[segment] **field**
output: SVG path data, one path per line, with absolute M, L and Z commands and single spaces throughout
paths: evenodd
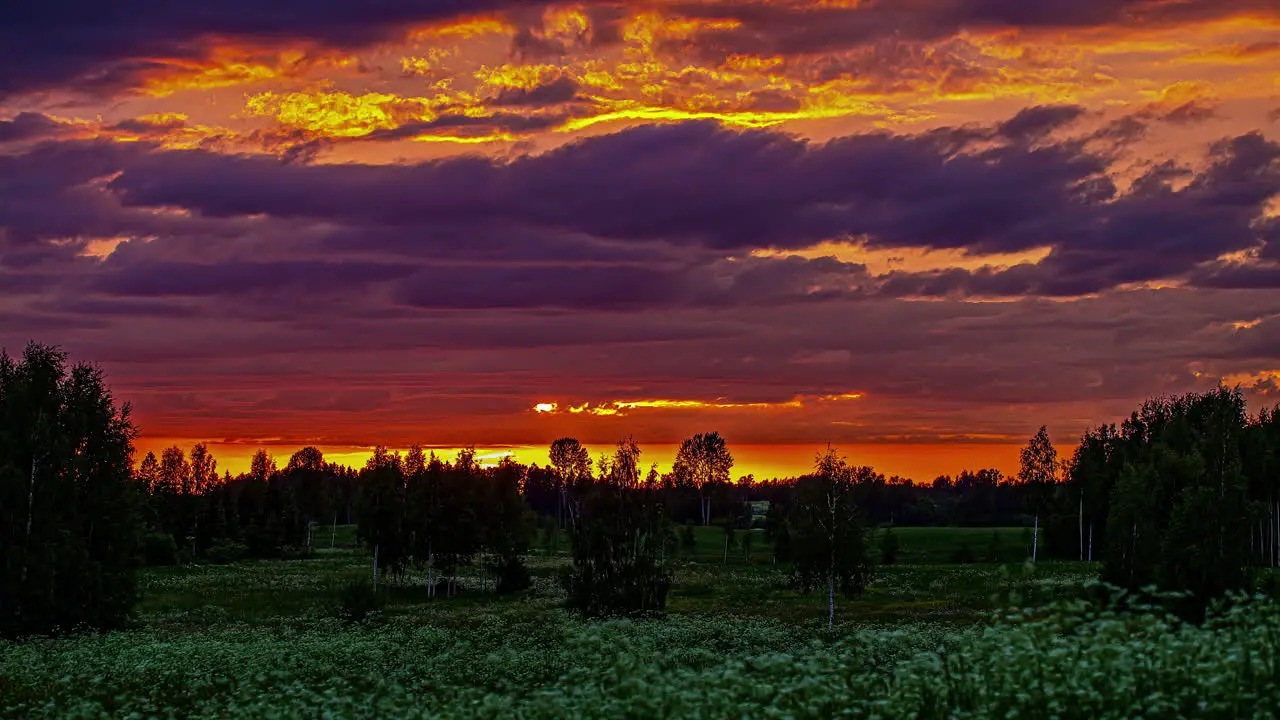
M 960 541 L 989 542 L 992 530 L 898 529 L 901 563 L 878 568 L 867 594 L 838 602 L 835 630 L 827 631 L 825 597 L 797 594 L 759 537 L 749 563 L 739 546 L 725 565 L 721 531 L 699 528 L 694 555 L 669 558 L 677 570 L 666 619 L 585 623 L 562 610 L 556 574 L 565 558 L 537 551 L 530 559 L 534 588 L 503 599 L 485 590 L 485 579 L 469 575 L 458 598 L 426 600 L 424 578 L 413 572 L 391 586 L 386 609 L 354 625 L 336 616 L 338 586 L 370 575 L 369 556 L 353 546 L 353 529 L 339 526 L 335 543 L 310 559 L 148 569 L 141 577 L 143 596 L 134 628 L 101 636 L 86 635 L 0 646 L 0 715 L 7 717 L 239 717 L 262 718 L 367 717 L 835 717 L 921 718 L 1006 717 L 1271 717 L 1280 707 L 1280 620 L 1270 604 L 1248 605 L 1206 627 L 1181 626 L 1156 614 L 1084 610 L 1066 603 L 1097 571 L 1082 563 L 1042 563 L 1036 566 L 938 563 Z M 1020 615 L 1013 608 L 1056 600 L 1051 609 Z M 1016 548 L 1022 529 L 1003 529 L 1001 544 Z

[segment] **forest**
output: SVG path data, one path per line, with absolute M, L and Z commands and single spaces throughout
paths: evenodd
M 1252 413 L 1235 387 L 1147 400 L 1127 418 L 1092 428 L 1061 453 L 1043 426 L 1027 440 L 1016 475 L 980 468 L 921 482 L 886 476 L 828 447 L 801 478 L 734 478 L 732 446 L 714 429 L 685 438 L 669 471 L 644 462 L 643 448 L 629 436 L 595 460 L 573 437 L 550 442 L 547 465 L 479 464 L 472 449 L 444 459 L 416 445 L 402 454 L 378 446 L 362 469 L 330 464 L 316 447 L 301 448 L 281 464 L 263 449 L 238 477 L 222 471 L 205 444 L 136 457 L 130 407 L 113 398 L 101 370 L 34 343 L 18 358 L 0 357 L 0 679 L 0 717 L 224 716 L 269 717 L 487 716 L 984 717 L 1001 714 L 1129 718 L 1134 708 L 1200 717 L 1263 717 L 1280 703 L 1275 569 L 1280 556 L 1280 412 L 1272 407 Z

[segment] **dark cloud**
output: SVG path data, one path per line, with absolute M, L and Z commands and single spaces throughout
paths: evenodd
M 434 266 L 426 268 L 404 283 L 398 296 L 406 304 L 429 309 L 496 309 L 649 310 L 665 308 L 765 306 L 853 298 L 862 295 L 862 284 L 869 281 L 865 267 L 824 258 L 813 260 L 794 258 L 751 258 L 730 263 L 668 268 L 641 266 L 564 265 L 546 266 Z
M 1236 263 L 1228 263 L 1214 266 L 1198 270 L 1190 276 L 1190 282 L 1194 285 L 1200 287 L 1231 289 L 1280 289 L 1280 265 L 1251 265 Z
M 293 42 L 313 43 L 332 48 L 356 48 L 401 36 L 413 25 L 447 20 L 480 13 L 547 4 L 539 0 L 433 0 L 429 2 L 381 0 L 371 5 L 337 0 L 283 0 L 269 3 L 232 0 L 214 5 L 158 0 L 119 3 L 84 0 L 51 0 L 47 2 L 8 2 L 0 4 L 0 96 L 61 86 L 112 92 L 128 86 L 140 75 L 157 67 L 148 58 L 193 60 L 204 56 L 213 40 L 269 45 Z
M 832 236 L 870 234 L 876 244 L 895 246 L 967 247 L 977 250 L 1017 250 L 1046 242 L 1038 230 L 1053 216 L 1081 206 L 1080 184 L 1103 170 L 1104 160 L 1062 147 L 994 149 L 982 154 L 946 154 L 931 136 L 860 135 L 815 145 L 767 131 L 734 132 L 706 122 L 644 127 L 578 142 L 550 152 L 505 163 L 468 158 L 410 166 L 282 166 L 272 160 L 197 152 L 167 153 L 142 159 L 110 183 L 128 205 L 176 205 L 214 216 L 265 214 L 394 223 L 500 216 L 532 225 L 577 230 L 607 238 L 664 241 L 733 250 L 760 246 L 801 247 Z
M 160 131 L 181 129 L 188 125 L 183 118 L 175 116 L 174 117 L 152 118 L 133 118 L 118 122 L 108 127 L 107 129 L 138 133 L 150 133 Z
M 998 134 L 1011 140 L 1020 141 L 1038 140 L 1052 132 L 1073 122 L 1086 113 L 1085 109 L 1077 105 L 1058 105 L 1054 106 L 1034 106 L 1020 111 L 1013 117 L 997 126 Z
M 483 117 L 454 114 L 443 115 L 430 121 L 418 121 L 405 123 L 395 128 L 378 129 L 360 138 L 367 141 L 392 141 L 428 135 L 438 135 L 438 131 L 444 129 L 456 129 L 465 134 L 483 135 L 496 132 L 524 134 L 560 126 L 572 116 L 565 114 L 551 114 L 527 115 L 505 112 L 500 112 Z
M 529 88 L 508 88 L 501 91 L 491 104 L 501 106 L 532 106 L 541 107 L 566 103 L 575 99 L 578 91 L 578 85 L 572 78 L 562 77 L 555 80 Z
M 203 151 L 164 152 L 143 145 L 82 142 L 41 145 L 24 154 L 0 157 L 0 213 L 5 245 L 0 264 L 13 269 L 72 267 L 100 294 L 136 297 L 189 297 L 273 293 L 290 297 L 321 296 L 388 282 L 407 308 L 450 309 L 537 308 L 631 310 L 662 307 L 729 307 L 881 297 L 1078 296 L 1128 284 L 1187 276 L 1190 282 L 1211 287 L 1270 287 L 1275 275 L 1263 265 L 1206 266 L 1225 254 L 1261 247 L 1264 259 L 1275 252 L 1276 223 L 1259 220 L 1264 206 L 1280 189 L 1280 146 L 1255 133 L 1215 143 L 1207 167 L 1198 171 L 1167 162 L 1153 166 L 1121 195 L 1102 173 L 1107 159 L 1089 154 L 1074 140 L 1032 147 L 1024 144 L 1078 118 L 1078 107 L 1030 109 L 992 128 L 945 129 L 916 136 L 863 134 L 816 145 L 766 131 L 732 132 L 704 122 L 641 128 L 577 142 L 541 155 L 498 161 L 477 157 L 395 166 L 288 164 L 264 156 L 229 156 Z M 1034 265 L 870 277 L 862 266 L 801 258 L 716 260 L 760 246 L 796 248 L 843 235 L 862 238 L 870 247 L 958 248 L 977 253 L 1050 247 L 1049 256 Z M 170 237 L 154 245 L 127 243 L 98 268 L 74 260 L 90 237 Z M 217 236 L 231 254 L 197 263 L 156 254 L 165 247 L 201 247 Z M 293 244 L 261 244 L 267 232 L 295 234 Z M 268 249 L 265 258 L 230 250 L 237 247 Z M 324 262 L 306 257 L 313 252 L 342 253 Z
M 117 206 L 92 187 L 92 183 L 121 169 L 125 163 L 150 149 L 140 143 L 121 144 L 103 141 L 41 143 L 25 153 L 14 155 L 0 155 L 0 225 L 5 231 L 0 237 L 0 249 L 31 245 L 41 240 L 113 236 L 127 231 L 130 224 L 128 213 L 120 213 Z
M 340 262 L 295 260 L 291 261 L 261 262 L 247 261 L 214 263 L 168 262 L 135 262 L 116 268 L 109 260 L 94 280 L 93 289 L 107 295 L 145 297 L 235 296 L 248 293 L 261 294 L 265 293 L 321 295 L 336 292 L 351 292 L 367 285 L 403 278 L 412 271 L 401 264 L 347 261 Z
M 828 238 L 860 237 L 873 247 L 959 248 L 975 253 L 1014 252 L 1049 246 L 1053 252 L 1031 272 L 1018 270 L 1027 291 L 1071 296 L 1124 284 L 1178 276 L 1203 262 L 1262 243 L 1259 218 L 1268 199 L 1280 190 L 1279 146 L 1255 132 L 1215 144 L 1209 165 L 1176 191 L 1171 182 L 1191 170 L 1157 165 L 1122 195 L 1105 174 L 1109 158 L 1088 152 L 1075 140 L 1029 147 L 1022 143 L 1078 118 L 1078 107 L 1028 109 L 990 132 L 975 131 L 904 136 L 876 133 L 813 144 L 767 131 L 733 132 L 705 122 L 646 127 L 580 141 L 541 155 L 497 162 L 473 157 L 405 166 L 286 166 L 269 159 L 184 151 L 140 157 L 110 184 L 128 206 L 180 206 L 214 217 L 258 215 L 398 227 L 461 222 L 478 216 L 515 226 L 582 234 L 610 240 L 739 252 L 755 247 L 800 248 Z M 1015 137 L 1017 142 L 965 150 L 970 138 L 996 138 Z M 977 284 L 1017 285 L 1009 276 L 974 279 Z
M 738 27 L 704 32 L 692 43 L 703 56 L 721 58 L 740 53 L 768 56 L 820 55 L 858 45 L 869 45 L 888 37 L 929 42 L 943 39 L 962 31 L 994 28 L 1063 29 L 1109 26 L 1163 26 L 1252 13 L 1274 16 L 1278 13 L 1272 0 L 1192 0 L 1176 3 L 1161 3 L 1148 0 L 1085 0 L 1062 3 L 1025 2 L 1021 0 L 902 0 L 897 2 L 869 3 L 846 6 L 819 6 L 806 2 L 685 2 L 674 5 L 676 11 L 689 17 L 738 20 Z
M 8 120 L 0 120 L 0 143 L 48 139 L 71 132 L 71 128 L 67 125 L 41 113 L 23 112 Z
M 399 297 L 401 302 L 421 308 L 463 308 L 482 309 L 505 308 L 562 308 L 620 310 L 636 310 L 666 305 L 678 301 L 679 290 L 672 275 L 655 269 L 629 266 L 599 267 L 504 267 L 482 266 L 462 268 L 445 266 L 425 269 L 406 282 Z

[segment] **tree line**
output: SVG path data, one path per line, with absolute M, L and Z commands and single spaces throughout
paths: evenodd
M 1134 590 L 1152 587 L 1185 591 L 1188 614 L 1200 614 L 1211 599 L 1251 586 L 1259 569 L 1280 564 L 1280 409 L 1249 415 L 1241 391 L 1225 388 L 1148 401 L 1123 422 L 1089 429 L 1069 458 L 1060 458 L 1044 427 L 1026 444 L 1015 477 L 988 468 L 918 485 L 850 464 L 832 448 L 816 457 L 812 474 L 785 480 L 730 479 L 734 460 L 724 438 L 712 431 L 685 439 L 669 473 L 641 462 L 641 448 L 629 436 L 597 461 L 572 437 L 551 443 L 548 467 L 522 466 L 509 459 L 483 468 L 469 449 L 446 461 L 413 446 L 405 456 L 379 447 L 360 471 L 326 462 L 318 448 L 303 448 L 280 469 L 264 450 L 256 454 L 247 473 L 221 475 L 206 445 L 150 453 L 134 466 L 131 408 L 114 400 L 98 368 L 68 364 L 65 352 L 33 343 L 19 360 L 0 355 L 0 635 L 121 624 L 136 600 L 136 568 L 141 564 L 307 555 L 325 528 L 352 523 L 371 556 L 371 584 L 415 570 L 427 573 L 431 596 L 456 594 L 460 569 L 479 564 L 484 582 L 498 592 L 516 592 L 531 583 L 525 560 L 538 535 L 553 552 L 563 536 L 570 561 L 560 577 L 571 605 L 589 616 L 663 612 L 674 555 L 692 546 L 694 525 L 723 527 L 725 562 L 735 530 L 763 527 L 773 555 L 800 589 L 825 591 L 833 613 L 836 593 L 857 594 L 869 583 L 873 565 L 867 529 L 912 523 L 1013 524 L 1031 527 L 1031 559 L 1100 560 L 1102 580 Z M 893 561 L 889 532 L 882 534 L 881 561 Z

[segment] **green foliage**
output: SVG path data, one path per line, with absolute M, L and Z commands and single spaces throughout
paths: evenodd
M 401 575 L 410 561 L 412 551 L 406 512 L 406 485 L 400 457 L 379 446 L 368 461 L 362 474 L 357 535 L 365 546 L 376 553 L 376 561 L 379 567 L 388 569 L 393 575 Z
M 693 523 L 687 522 L 682 527 L 680 538 L 681 548 L 682 552 L 687 556 L 691 556 L 696 552 L 697 544 Z
M 1242 393 L 1219 387 L 1217 391 L 1149 402 L 1125 424 L 1124 435 L 1133 439 L 1126 444 L 1124 462 L 1114 488 L 1107 527 L 1108 545 L 1103 578 L 1133 591 L 1150 586 L 1189 593 L 1181 610 L 1189 617 L 1199 617 L 1213 598 L 1246 588 L 1250 516 L 1247 480 L 1243 473 L 1241 449 L 1248 421 Z
M 892 526 L 886 528 L 880 540 L 881 564 L 888 565 L 894 564 L 897 560 L 899 549 L 899 545 L 897 536 L 893 531 Z
M 227 540 L 217 540 L 207 550 L 205 554 L 205 560 L 213 564 L 229 564 L 244 559 L 248 554 L 248 548 L 245 544 Z
M 967 542 L 961 541 L 954 549 L 950 558 L 950 562 L 954 564 L 971 564 L 975 562 L 976 558 L 972 549 Z
M 388 618 L 357 624 L 317 617 L 297 626 L 273 628 L 210 628 L 176 634 L 148 629 L 20 645 L 0 643 L 0 716 L 31 718 L 149 717 L 520 718 L 752 717 L 906 719 L 1195 717 L 1209 720 L 1274 717 L 1280 706 L 1280 613 L 1270 602 L 1245 602 L 1197 627 L 1155 610 L 1069 601 L 1004 616 L 983 628 L 956 628 L 923 621 L 896 627 L 865 626 L 832 636 L 778 621 L 672 616 L 662 623 L 628 620 L 584 624 L 562 614 L 526 614 L 513 607 L 472 610 L 465 619 L 399 620 Z
M 484 543 L 490 554 L 496 580 L 496 591 L 503 594 L 517 592 L 530 586 L 531 578 L 523 559 L 528 550 L 530 529 L 519 487 L 522 469 L 508 458 L 490 473 L 483 483 L 484 492 L 483 509 Z
M 664 611 L 672 575 L 661 563 L 661 511 L 656 489 L 639 484 L 639 449 L 630 437 L 620 442 L 608 475 L 592 485 L 583 498 L 578 521 L 572 533 L 572 567 L 562 575 L 568 606 L 587 617 L 599 617 L 660 614 Z
M 847 598 L 862 592 L 870 579 L 870 561 L 855 498 L 854 470 L 829 449 L 818 461 L 818 473 L 799 479 L 795 489 L 796 504 L 786 521 L 791 529 L 791 553 L 795 583 L 803 591 L 836 585 Z
M 987 547 L 985 560 L 990 563 L 999 563 L 1002 559 L 1002 545 L 999 532 L 993 529 Z
M 98 369 L 84 363 L 68 368 L 66 354 L 54 347 L 29 344 L 19 362 L 0 351 L 0 638 L 45 633 L 79 627 L 108 628 L 122 625 L 136 601 L 136 568 L 143 555 L 142 490 L 133 480 L 131 464 L 135 434 L 128 405 L 118 408 Z
M 338 595 L 338 613 L 343 620 L 350 623 L 362 622 L 385 605 L 385 596 L 383 591 L 377 590 L 367 581 L 353 581 L 347 583 L 340 588 Z
M 161 531 L 154 531 L 145 534 L 143 544 L 145 565 L 150 566 L 169 566 L 178 564 L 179 554 L 176 542 L 170 533 Z

